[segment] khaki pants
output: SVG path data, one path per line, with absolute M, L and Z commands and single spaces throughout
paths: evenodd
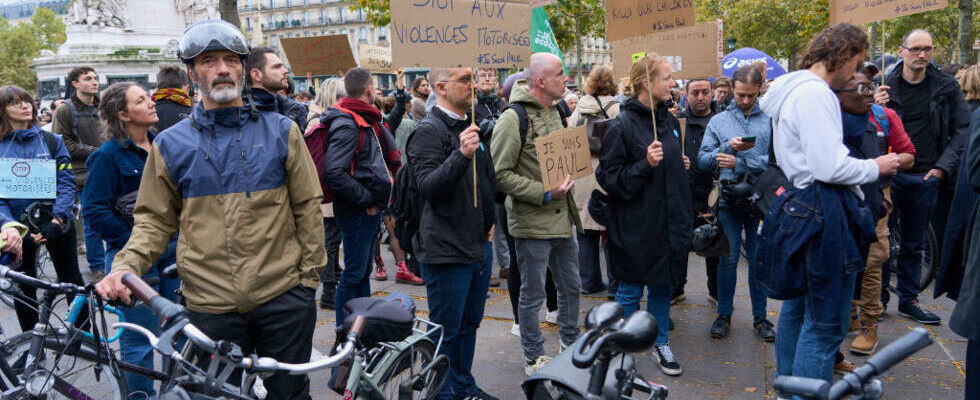
M 893 207 L 890 197 L 890 188 L 886 186 L 883 190 L 888 214 L 877 222 L 876 230 L 878 241 L 870 245 L 869 254 L 865 270 L 860 285 L 860 299 L 855 300 L 852 315 L 858 311 L 861 322 L 876 323 L 883 312 L 883 307 L 880 300 L 882 287 L 881 283 L 883 264 L 889 259 L 889 239 L 888 216 L 892 211 Z

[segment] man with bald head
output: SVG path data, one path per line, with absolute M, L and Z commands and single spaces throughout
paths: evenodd
M 559 187 L 546 191 L 541 180 L 539 160 L 533 140 L 564 129 L 562 117 L 555 104 L 564 96 L 566 76 L 563 71 L 561 59 L 549 53 L 535 53 L 531 57 L 526 80 L 515 83 L 510 96 L 511 108 L 504 112 L 495 126 L 491 141 L 491 148 L 499 191 L 507 195 L 506 203 L 509 233 L 515 238 L 515 246 L 522 283 L 520 291 L 518 313 L 522 347 L 526 362 L 525 373 L 531 375 L 551 359 L 545 355 L 538 314 L 545 297 L 545 273 L 550 269 L 558 290 L 558 323 L 562 350 L 573 344 L 578 335 L 579 292 L 581 287 L 578 266 L 578 246 L 573 234 L 573 228 L 583 233 L 578 213 L 571 191 L 573 183 L 569 175 Z M 528 119 L 526 132 L 521 132 L 520 119 Z M 514 107 L 525 111 L 520 114 Z
M 921 29 L 914 29 L 904 36 L 899 52 L 901 59 L 885 80 L 889 100 L 887 106 L 898 113 L 916 151 L 913 168 L 895 175 L 892 185 L 892 195 L 895 209 L 900 216 L 899 224 L 902 240 L 898 256 L 898 313 L 923 324 L 939 324 L 941 320 L 939 316 L 919 306 L 917 296 L 919 292 L 921 254 L 925 243 L 925 232 L 934 213 L 941 215 L 932 222 L 936 233 L 941 234 L 945 225 L 945 215 L 952 197 L 953 185 L 968 132 L 970 111 L 955 78 L 940 71 L 931 61 L 934 48 L 931 33 Z M 882 290 L 882 304 L 887 307 L 889 296 L 888 290 Z M 885 268 L 882 283 L 887 285 L 889 269 Z
M 479 128 L 473 125 L 468 114 L 472 100 L 471 91 L 474 84 L 470 68 L 440 68 L 431 70 L 429 76 L 433 94 L 438 93 L 437 104 L 416 126 L 406 146 L 409 172 L 414 175 L 422 202 L 420 222 L 414 246 L 426 287 L 431 320 L 443 326 L 444 336 L 440 352 L 447 355 L 450 365 L 449 380 L 437 397 L 441 399 L 465 398 L 497 400 L 477 386 L 471 371 L 475 351 L 476 333 L 482 319 L 488 289 L 492 260 L 491 236 L 495 220 L 494 196 L 496 191 L 494 173 L 489 151 L 480 143 Z M 475 194 L 473 178 L 477 180 L 477 189 Z M 476 176 L 471 174 L 475 164 Z

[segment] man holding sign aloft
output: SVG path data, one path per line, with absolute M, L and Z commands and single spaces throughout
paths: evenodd
M 498 189 L 507 195 L 506 203 L 509 232 L 514 236 L 522 283 L 519 300 L 519 312 L 521 340 L 526 363 L 525 373 L 530 376 L 551 359 L 544 354 L 538 311 L 545 300 L 545 285 L 546 271 L 550 268 L 558 290 L 558 323 L 562 349 L 572 345 L 579 335 L 578 320 L 580 281 L 578 265 L 578 245 L 572 234 L 574 228 L 581 232 L 581 223 L 571 191 L 573 182 L 568 176 L 558 188 L 546 191 L 543 185 L 538 153 L 533 139 L 561 131 L 564 127 L 561 116 L 555 104 L 564 97 L 566 79 L 560 57 L 547 53 L 536 53 L 531 56 L 526 85 L 519 82 L 514 85 L 510 97 L 511 103 L 517 103 L 527 112 L 521 117 L 513 107 L 504 112 L 495 126 L 491 144 Z M 527 130 L 523 133 L 520 119 L 526 116 Z
M 687 172 L 689 160 L 683 153 L 678 120 L 668 112 L 665 102 L 671 99 L 671 68 L 665 59 L 651 53 L 635 61 L 629 74 L 628 89 L 633 93 L 620 108 L 620 114 L 608 124 L 595 177 L 609 196 L 607 233 L 612 274 L 620 281 L 615 300 L 624 306 L 626 316 L 637 310 L 645 287 L 648 292 L 647 310 L 657 319 L 659 331 L 652 356 L 663 373 L 674 376 L 681 375 L 682 369 L 672 353 L 668 340 L 669 312 L 673 275 L 686 271 L 687 254 L 692 241 L 693 219 L 693 202 Z M 651 107 L 654 111 L 656 127 L 651 120 Z

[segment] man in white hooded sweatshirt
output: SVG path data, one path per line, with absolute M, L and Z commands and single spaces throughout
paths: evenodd
M 855 73 L 868 47 L 866 34 L 858 27 L 848 24 L 839 24 L 823 30 L 814 37 L 801 59 L 798 71 L 776 79 L 760 102 L 761 109 L 772 117 L 774 125 L 773 144 L 777 163 L 794 187 L 803 189 L 816 182 L 848 186 L 861 196 L 858 185 L 875 181 L 881 175 L 894 175 L 899 165 L 897 154 L 889 154 L 873 160 L 860 160 L 849 156 L 849 152 L 843 142 L 841 110 L 834 90 L 842 89 Z M 831 380 L 834 357 L 846 333 L 848 319 L 844 318 L 839 334 L 828 334 L 814 329 L 812 304 L 808 299 L 817 296 L 839 296 L 843 312 L 849 313 L 856 273 L 845 274 L 843 287 L 821 287 L 818 294 L 813 287 L 806 296 L 784 301 L 779 321 L 776 340 L 777 370 L 779 374 Z

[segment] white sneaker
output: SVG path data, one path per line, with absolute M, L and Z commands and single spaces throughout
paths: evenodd
M 545 322 L 557 325 L 557 315 L 558 311 L 556 310 L 554 311 L 549 311 L 546 313 Z
M 267 389 L 265 388 L 263 380 L 260 378 L 256 378 L 255 382 L 253 386 L 253 392 L 257 398 L 261 399 L 265 399 L 267 397 L 268 393 Z
M 542 355 L 532 361 L 532 360 L 525 359 L 526 362 L 525 367 L 525 373 L 527 376 L 531 376 L 543 367 L 549 362 L 551 361 L 551 357 L 549 357 Z
M 574 341 L 572 344 L 568 345 L 566 345 L 560 338 L 559 340 L 560 344 L 560 348 L 559 353 L 561 353 L 567 350 L 573 346 L 574 345 Z
M 515 336 L 520 337 L 520 327 L 518 324 L 514 323 L 513 325 L 512 323 L 512 328 L 510 329 L 510 333 Z

